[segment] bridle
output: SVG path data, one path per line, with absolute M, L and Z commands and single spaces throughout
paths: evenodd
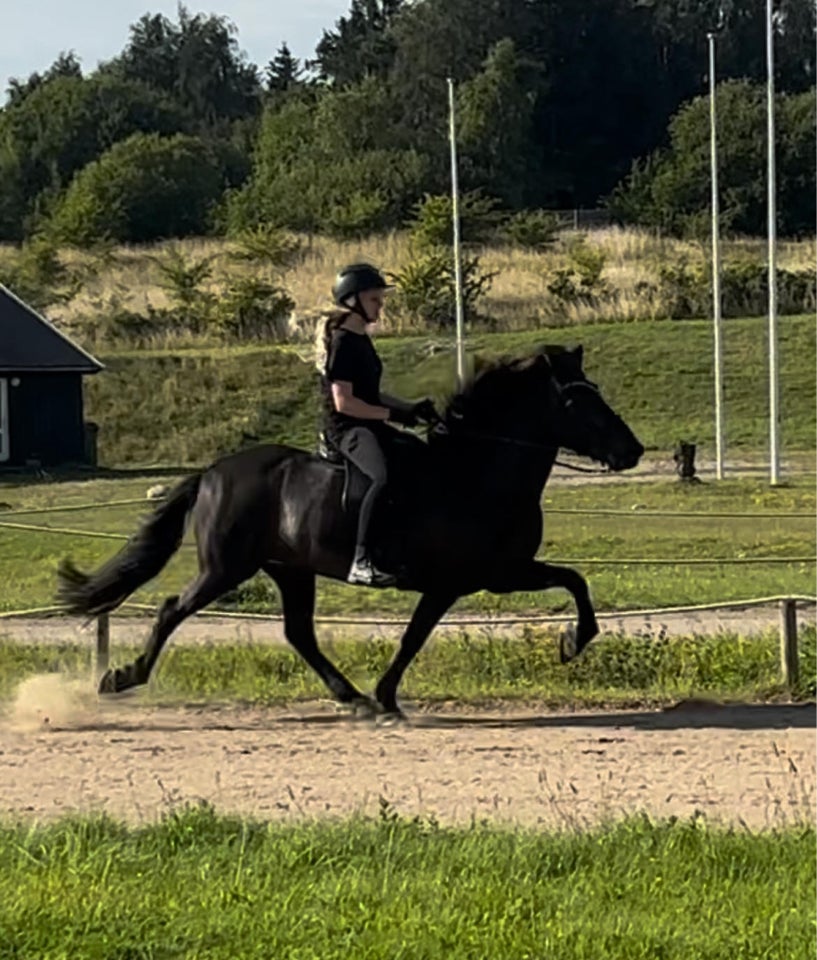
M 475 439 L 507 444 L 520 447 L 544 450 L 558 449 L 558 444 L 537 442 L 496 434 L 491 434 L 480 432 L 468 432 L 459 435 Z M 562 406 L 567 409 L 574 400 L 564 397 L 568 391 L 582 388 L 587 389 L 598 395 L 599 389 L 595 383 L 587 380 L 575 380 L 561 383 L 554 377 L 552 381 L 556 389 L 556 394 L 562 402 Z M 554 464 L 573 471 L 590 474 L 603 474 L 609 472 L 609 467 L 595 468 L 583 467 L 555 459 Z M 455 412 L 450 414 L 455 418 L 462 417 Z M 439 422 L 444 425 L 444 420 Z

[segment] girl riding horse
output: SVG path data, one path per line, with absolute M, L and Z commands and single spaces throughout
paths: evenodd
M 327 320 L 319 332 L 319 361 L 323 398 L 323 436 L 328 447 L 353 463 L 369 479 L 369 486 L 360 506 L 355 551 L 347 579 L 351 583 L 372 586 L 387 586 L 395 584 L 395 576 L 374 566 L 368 546 L 369 530 L 376 500 L 386 486 L 388 454 L 400 436 L 388 423 L 415 426 L 419 420 L 435 422 L 439 417 L 430 398 L 411 403 L 381 392 L 380 381 L 383 367 L 369 333 L 378 320 L 383 307 L 385 291 L 390 288 L 381 273 L 371 265 L 360 263 L 343 267 L 338 274 L 332 291 L 335 304 L 341 309 Z

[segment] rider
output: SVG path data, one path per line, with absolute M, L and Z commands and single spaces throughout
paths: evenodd
M 438 417 L 431 399 L 411 403 L 380 392 L 382 364 L 367 330 L 377 322 L 383 306 L 385 290 L 391 289 L 378 269 L 364 262 L 343 267 L 338 274 L 332 291 L 335 304 L 341 309 L 325 322 L 322 333 L 321 352 L 325 355 L 319 362 L 324 403 L 324 434 L 327 444 L 353 463 L 371 481 L 360 508 L 354 557 L 347 579 L 351 583 L 385 587 L 394 583 L 396 578 L 374 567 L 367 548 L 367 536 L 374 505 L 387 480 L 386 454 L 400 434 L 387 425 L 388 421 L 414 427 L 419 420 L 434 422 Z

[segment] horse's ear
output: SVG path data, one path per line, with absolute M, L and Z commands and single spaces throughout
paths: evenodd
M 576 361 L 579 367 L 581 368 L 583 361 L 583 346 L 580 344 L 573 348 L 569 351 Z

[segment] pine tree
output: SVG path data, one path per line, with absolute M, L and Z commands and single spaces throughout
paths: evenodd
M 272 92 L 287 92 L 302 83 L 304 72 L 299 59 L 293 56 L 286 42 L 282 42 L 275 56 L 267 65 L 265 72 L 267 83 L 267 89 Z

